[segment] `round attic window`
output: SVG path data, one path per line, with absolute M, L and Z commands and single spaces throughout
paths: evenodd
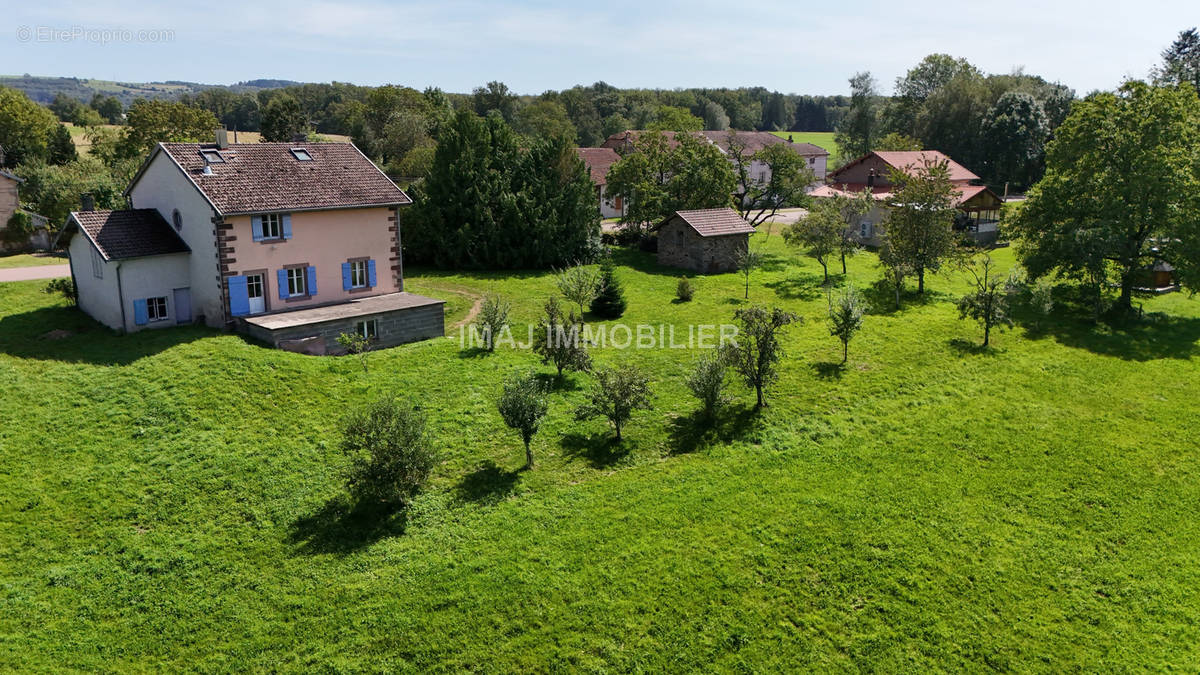
M 177 231 L 181 231 L 183 225 L 183 221 L 182 216 L 179 210 L 175 209 L 172 214 L 172 219 L 174 227 Z

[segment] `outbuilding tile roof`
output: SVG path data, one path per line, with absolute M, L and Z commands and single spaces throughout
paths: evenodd
M 220 151 L 215 144 L 183 143 L 163 143 L 162 147 L 222 214 L 404 205 L 412 200 L 351 143 L 320 142 L 232 144 Z M 312 161 L 302 161 L 296 157 L 295 149 L 305 150 Z M 220 161 L 207 161 L 201 151 Z M 206 162 L 212 174 L 204 173 Z
M 707 237 L 754 233 L 755 229 L 745 220 L 730 208 L 718 208 L 714 209 L 692 210 L 677 211 L 673 217 L 680 218 L 694 229 L 700 236 Z
M 72 212 L 70 217 L 94 243 L 106 260 L 122 259 L 185 252 L 190 250 L 156 209 L 131 209 L 127 210 L 104 210 Z

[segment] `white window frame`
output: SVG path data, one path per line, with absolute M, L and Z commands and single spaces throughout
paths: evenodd
M 368 260 L 355 260 L 350 262 L 350 271 L 351 289 L 363 289 L 368 287 Z
M 151 322 L 165 321 L 169 319 L 169 313 L 168 300 L 166 296 L 159 296 L 157 297 L 151 297 L 146 299 L 147 311 L 147 322 Z
M 373 340 L 377 339 L 378 333 L 378 319 L 373 318 L 355 322 L 354 329 L 356 334 L 360 335 L 368 340 Z
M 282 214 L 276 213 L 261 215 L 262 239 L 278 239 L 282 238 Z
M 288 297 L 300 297 L 308 295 L 307 284 L 307 267 L 294 267 L 292 268 L 287 268 Z
M 99 251 L 92 247 L 91 254 L 91 258 L 94 277 L 98 279 L 103 279 L 104 275 L 104 261 Z
M 261 297 L 265 298 L 266 294 L 266 283 L 264 274 L 252 274 L 247 276 L 247 298 L 256 298 Z M 258 295 L 252 294 L 252 287 L 256 287 Z

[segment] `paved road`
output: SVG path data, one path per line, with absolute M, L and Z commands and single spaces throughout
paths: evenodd
M 0 269 L 0 282 L 13 281 L 20 281 L 69 277 L 71 273 L 69 264 L 52 265 L 21 267 L 5 269 Z

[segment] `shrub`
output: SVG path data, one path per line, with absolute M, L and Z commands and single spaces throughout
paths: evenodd
M 695 290 L 691 281 L 686 276 L 679 279 L 676 288 L 676 298 L 682 302 L 689 302 L 693 299 Z
M 475 324 L 482 336 L 485 348 L 489 352 L 494 351 L 496 339 L 509 324 L 508 315 L 512 305 L 497 295 L 487 293 L 484 297 L 477 320 Z
M 620 283 L 615 274 L 615 270 L 611 259 L 607 258 L 601 263 L 599 282 L 599 292 L 591 302 L 590 309 L 593 314 L 601 318 L 614 319 L 622 316 L 627 307 L 627 302 L 624 296 Z
M 622 427 L 637 409 L 651 409 L 648 377 L 638 367 L 627 365 L 613 369 L 604 369 L 596 372 L 596 381 L 589 393 L 587 401 L 576 409 L 576 419 L 582 421 L 602 416 L 614 425 L 617 442 L 622 441 Z
M 548 404 L 545 387 L 533 372 L 522 375 L 518 373 L 505 382 L 501 396 L 498 402 L 498 410 L 506 425 L 520 433 L 524 444 L 526 456 L 526 468 L 534 468 L 534 459 L 531 448 L 531 442 L 547 412 Z
M 8 220 L 3 231 L 0 231 L 0 238 L 4 243 L 16 246 L 23 246 L 28 244 L 29 237 L 33 232 L 33 226 L 32 219 L 28 213 L 18 210 L 13 213 Z
M 351 415 L 345 423 L 340 449 L 352 459 L 347 479 L 349 489 L 355 497 L 363 502 L 407 506 L 426 481 L 437 461 L 427 433 L 425 416 L 417 409 L 390 396 L 381 399 Z
M 584 312 L 584 307 L 589 305 L 596 298 L 600 291 L 601 279 L 599 272 L 582 265 L 577 265 L 560 272 L 556 272 L 556 284 L 560 293 L 567 299 L 578 306 L 580 321 Z
M 1047 278 L 1042 278 L 1037 280 L 1031 290 L 1030 302 L 1033 310 L 1037 313 L 1037 319 L 1038 327 L 1040 327 L 1041 321 L 1051 314 L 1055 306 L 1053 296 L 1053 286 Z
M 58 294 L 71 305 L 76 304 L 77 298 L 76 289 L 73 280 L 69 278 L 58 278 L 52 280 L 43 288 L 43 292 L 50 294 Z
M 727 364 L 719 352 L 711 352 L 704 355 L 696 362 L 694 370 L 688 377 L 686 383 L 690 391 L 701 402 L 701 413 L 704 420 L 714 420 L 724 405 L 728 402 L 728 397 L 724 393 L 726 381 Z
M 337 340 L 338 344 L 350 354 L 357 355 L 365 372 L 368 372 L 368 356 L 370 345 L 370 340 L 360 333 L 354 332 L 352 333 L 342 333 L 338 335 Z

